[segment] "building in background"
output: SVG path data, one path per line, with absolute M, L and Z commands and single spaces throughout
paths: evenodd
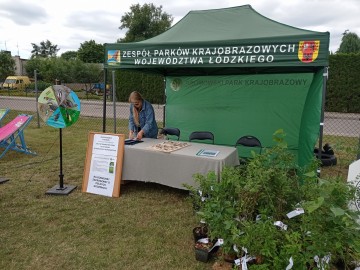
M 11 56 L 11 51 L 5 50 L 1 50 L 1 52 L 4 52 L 10 55 L 14 61 L 15 63 L 15 74 L 12 75 L 19 76 L 27 76 L 26 69 L 25 70 L 26 62 L 29 60 L 20 58 L 20 56 L 16 55 L 15 56 Z
M 15 62 L 15 75 L 22 76 L 26 76 L 27 74 L 25 69 L 26 63 L 29 60 L 20 58 L 20 56 L 16 55 L 14 56 L 12 56 L 12 58 Z

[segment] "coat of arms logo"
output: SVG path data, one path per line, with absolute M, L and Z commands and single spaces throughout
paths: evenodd
M 316 60 L 317 57 L 319 52 L 320 42 L 319 40 L 315 41 L 301 41 L 299 42 L 298 57 L 300 61 L 306 63 L 310 63 Z

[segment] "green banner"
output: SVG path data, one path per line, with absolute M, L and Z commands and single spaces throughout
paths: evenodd
M 210 131 L 215 134 L 215 144 L 235 145 L 236 140 L 243 135 L 253 135 L 259 138 L 264 147 L 272 147 L 274 143 L 271 137 L 276 130 L 283 129 L 286 134 L 286 140 L 290 149 L 299 155 L 299 163 L 305 165 L 312 156 L 312 152 L 319 133 L 319 129 L 321 106 L 321 77 L 310 73 L 288 74 L 241 75 L 225 76 L 200 76 L 166 77 L 166 126 L 175 127 L 181 129 L 181 140 L 187 141 L 190 133 L 194 131 Z
M 209 42 L 208 44 L 178 44 L 174 45 L 170 44 L 166 44 L 150 45 L 138 43 L 128 44 L 106 44 L 106 51 L 107 55 L 105 65 L 108 67 L 131 68 L 178 67 L 200 67 L 204 68 L 229 67 L 253 67 L 276 66 L 312 66 L 327 65 L 328 50 L 326 41 L 318 39 L 301 39 L 282 41 L 268 41 L 256 43 L 233 43 L 229 41 L 219 44 Z

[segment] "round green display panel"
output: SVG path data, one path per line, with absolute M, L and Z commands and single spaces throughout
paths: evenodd
M 45 89 L 40 95 L 38 99 L 38 107 L 40 116 L 47 125 L 57 128 L 64 128 L 72 125 L 78 120 L 80 113 L 81 106 L 80 105 L 80 101 L 76 94 L 69 88 L 65 86 L 61 85 L 54 85 Z

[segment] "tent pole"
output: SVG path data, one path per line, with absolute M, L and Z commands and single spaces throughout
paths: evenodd
M 164 83 L 164 98 L 163 113 L 163 127 L 166 127 L 165 118 L 165 114 L 166 98 L 166 78 L 164 75 L 164 81 L 163 79 Z
M 112 88 L 113 100 L 113 108 L 114 124 L 114 134 L 116 134 L 116 95 L 115 78 L 115 70 L 113 70 L 112 73 L 112 86 L 111 90 Z
M 37 75 L 37 71 L 35 68 L 34 73 L 35 85 L 36 101 L 36 105 L 38 104 L 38 86 Z M 40 119 L 38 106 L 36 106 L 37 117 L 37 127 L 40 128 Z
M 105 134 L 106 130 L 106 91 L 107 75 L 107 68 L 104 68 L 104 85 L 103 102 L 103 131 Z
M 328 67 L 324 67 L 323 72 L 323 80 L 322 99 L 321 113 L 320 126 L 320 131 L 318 151 L 318 156 L 319 160 L 322 160 L 322 154 L 323 136 L 324 117 L 325 105 L 326 89 L 327 85 L 328 73 Z M 320 176 L 321 170 L 321 168 L 318 168 L 317 172 L 318 176 Z
M 359 160 L 360 158 L 360 133 L 359 136 L 359 140 L 358 147 L 357 160 Z

